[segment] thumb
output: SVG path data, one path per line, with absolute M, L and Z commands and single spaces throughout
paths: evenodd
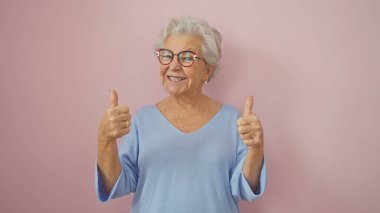
M 252 113 L 253 103 L 253 96 L 249 96 L 246 98 L 244 110 L 244 114 L 243 114 L 244 116 L 249 115 L 253 114 Z
M 110 93 L 110 105 L 111 107 L 115 107 L 118 106 L 118 95 L 117 93 L 113 88 Z

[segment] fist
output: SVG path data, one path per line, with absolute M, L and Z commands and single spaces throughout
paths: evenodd
M 116 139 L 121 137 L 129 133 L 130 129 L 130 122 L 131 116 L 129 112 L 129 108 L 126 106 L 118 105 L 118 96 L 116 91 L 112 90 L 110 94 L 110 105 L 104 114 L 100 123 L 99 130 L 99 137 L 106 141 L 116 141 Z
M 260 122 L 258 117 L 252 112 L 253 106 L 253 98 L 254 97 L 250 96 L 246 99 L 243 116 L 238 119 L 237 123 L 238 127 L 238 131 L 242 140 L 248 148 L 262 147 L 263 145 L 263 130 Z

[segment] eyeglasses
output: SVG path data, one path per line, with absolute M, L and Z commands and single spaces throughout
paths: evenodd
M 195 60 L 198 59 L 205 61 L 205 63 L 207 63 L 205 59 L 198 57 L 195 52 L 187 50 L 185 51 L 179 52 L 178 54 L 174 54 L 171 50 L 165 49 L 157 49 L 156 55 L 157 54 L 158 61 L 163 65 L 167 65 L 171 63 L 175 55 L 177 56 L 177 59 L 179 63 L 180 64 L 184 67 L 188 67 L 192 66 Z

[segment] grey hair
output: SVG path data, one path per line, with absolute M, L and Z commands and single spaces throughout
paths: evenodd
M 202 40 L 202 53 L 204 57 L 208 64 L 215 67 L 215 69 L 212 75 L 209 80 L 213 78 L 220 69 L 221 53 L 221 48 L 222 36 L 220 32 L 210 25 L 204 20 L 194 18 L 192 17 L 187 16 L 183 17 L 177 17 L 171 18 L 165 26 L 160 32 L 157 43 L 155 44 L 155 49 L 163 47 L 164 42 L 168 39 L 170 35 L 192 35 L 199 36 Z

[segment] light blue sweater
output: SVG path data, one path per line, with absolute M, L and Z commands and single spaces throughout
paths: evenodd
M 260 179 L 260 193 L 257 195 L 252 192 L 243 174 L 242 169 L 247 150 L 240 138 L 237 129 L 238 110 L 225 104 L 210 121 L 199 129 L 191 133 L 184 133 L 175 128 L 161 113 L 154 104 L 143 108 L 136 113 L 133 118 L 130 133 L 123 137 L 118 147 L 122 170 L 120 175 L 111 192 L 107 195 L 102 186 L 102 181 L 96 166 L 95 183 L 98 199 L 102 202 L 106 202 L 110 199 L 119 197 L 131 193 L 135 193 L 132 206 L 132 212 L 137 213 L 234 213 L 239 212 L 238 200 L 242 199 L 251 201 L 262 195 L 265 189 L 266 179 L 265 162 L 262 167 Z

